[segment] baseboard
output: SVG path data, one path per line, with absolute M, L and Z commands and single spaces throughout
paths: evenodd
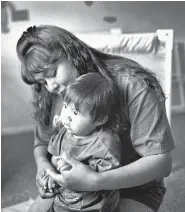
M 18 126 L 12 127 L 2 128 L 1 131 L 1 135 L 6 135 L 17 134 L 29 132 L 33 132 L 34 128 L 34 125 L 26 125 L 22 126 Z

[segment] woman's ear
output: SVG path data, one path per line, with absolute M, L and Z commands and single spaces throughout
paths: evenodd
M 96 126 L 100 126 L 105 124 L 108 120 L 108 116 L 104 116 L 101 120 L 95 122 Z

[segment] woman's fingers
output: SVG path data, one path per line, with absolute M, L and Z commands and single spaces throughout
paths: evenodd
M 55 181 L 57 181 L 57 183 L 63 186 L 64 184 L 64 180 L 63 175 L 55 173 L 52 171 L 48 169 L 47 171 L 46 169 L 47 174 Z

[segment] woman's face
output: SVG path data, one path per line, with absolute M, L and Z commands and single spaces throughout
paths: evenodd
M 79 74 L 77 70 L 73 65 L 71 61 L 66 58 L 64 58 L 60 57 L 58 61 L 46 67 L 46 70 L 41 73 L 35 75 L 34 77 L 36 81 L 40 83 L 45 85 L 45 86 L 49 92 L 58 94 L 59 95 L 63 92 L 65 88 L 68 84 L 71 81 L 75 79 L 79 76 Z

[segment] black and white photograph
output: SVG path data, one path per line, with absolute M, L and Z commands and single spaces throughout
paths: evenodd
M 1 1 L 1 212 L 185 212 L 185 207 L 185 25 L 185 1 Z

